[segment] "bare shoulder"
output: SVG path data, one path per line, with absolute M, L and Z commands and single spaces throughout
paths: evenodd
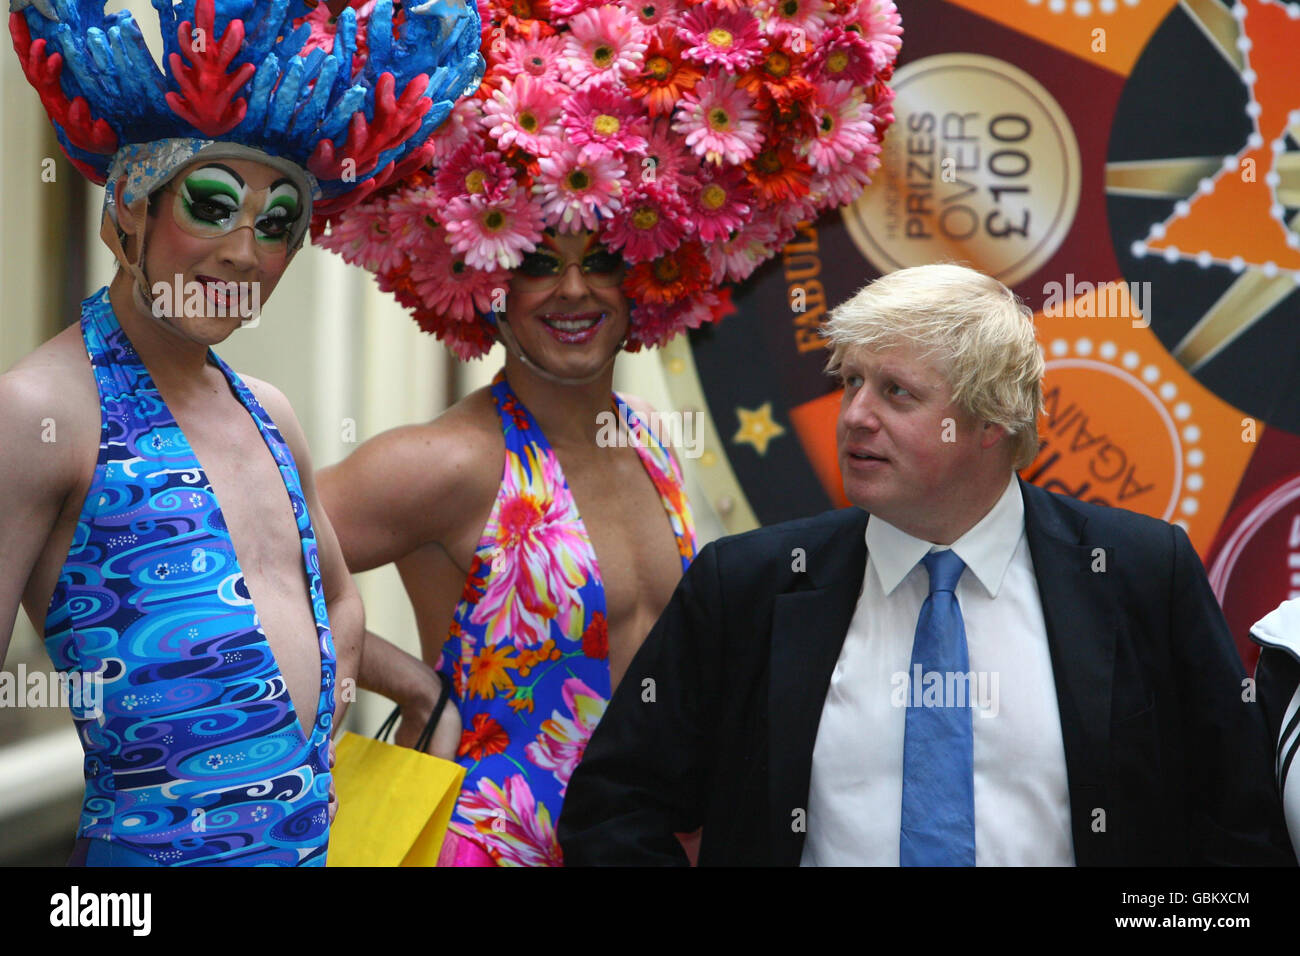
M 422 541 L 443 541 L 459 533 L 459 522 L 490 508 L 500 480 L 505 445 L 490 394 L 485 388 L 466 397 L 431 422 L 392 428 L 365 441 L 338 464 L 322 469 L 318 477 L 327 509 L 332 515 L 336 505 L 350 516 L 339 521 L 362 517 L 371 524 L 381 522 L 407 525 L 406 532 Z
M 357 454 L 364 454 L 372 464 L 384 467 L 394 480 L 419 488 L 422 498 L 431 495 L 471 495 L 488 484 L 492 493 L 496 491 L 504 448 L 504 442 L 489 389 L 480 389 L 461 400 L 430 422 L 392 429 L 373 438 L 359 448 Z
M 98 446 L 101 419 L 98 394 L 92 370 L 78 329 L 73 327 L 52 338 L 0 376 L 0 433 L 4 434 L 5 457 L 16 457 L 48 479 L 73 481 L 79 475 L 78 464 Z

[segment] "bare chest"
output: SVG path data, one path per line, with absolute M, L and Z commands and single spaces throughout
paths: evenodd
M 615 687 L 670 597 L 681 575 L 681 561 L 674 533 L 659 494 L 633 449 L 601 449 L 601 454 L 566 463 L 563 453 L 558 453 L 569 486 L 595 552 L 605 594 L 611 673 Z
M 172 413 L 186 435 L 216 497 L 259 621 L 285 680 L 300 722 L 309 729 L 316 713 L 320 686 L 320 656 L 301 543 L 294 511 L 281 471 L 250 415 L 232 396 L 230 403 L 222 402 L 219 410 L 210 404 L 198 410 L 172 406 Z

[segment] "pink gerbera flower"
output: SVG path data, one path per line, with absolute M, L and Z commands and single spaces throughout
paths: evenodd
M 733 165 L 743 163 L 757 153 L 763 142 L 759 115 L 749 94 L 737 86 L 734 77 L 718 75 L 703 80 L 682 97 L 673 129 L 684 136 L 686 144 L 697 155 L 715 164 L 727 163 Z
M 304 58 L 315 49 L 320 49 L 327 53 L 332 53 L 337 35 L 337 21 L 326 4 L 321 3 L 301 20 L 295 22 L 295 27 L 305 23 L 309 26 L 310 34 L 298 54 Z M 356 33 L 351 67 L 354 74 L 365 65 L 367 49 L 366 33 L 376 0 L 369 0 L 361 4 L 352 3 L 356 16 Z
M 476 137 L 461 146 L 437 171 L 435 184 L 440 202 L 445 205 L 458 198 L 479 198 L 489 201 L 501 199 L 515 187 L 514 173 L 497 152 L 485 149 L 481 138 Z
M 803 196 L 774 205 L 768 212 L 777 231 L 777 238 L 774 245 L 777 252 L 795 236 L 796 226 L 802 222 L 815 220 L 819 206 L 820 198 L 809 193 Z
M 678 0 L 616 0 L 618 6 L 635 16 L 640 24 L 647 28 L 665 28 L 674 29 L 680 20 L 681 12 Z
M 475 321 L 479 313 L 491 311 L 500 291 L 509 288 L 510 272 L 503 270 L 485 270 L 469 267 L 462 257 L 456 256 L 448 243 L 445 231 L 440 228 L 435 232 L 430 230 L 412 253 L 410 275 L 424 305 L 458 323 Z
M 556 25 L 561 25 L 567 20 L 589 9 L 602 5 L 608 0 L 551 0 L 550 6 L 551 12 L 551 21 Z
M 542 233 L 543 223 L 541 212 L 522 189 L 515 187 L 503 198 L 493 200 L 484 196 L 458 197 L 450 202 L 445 209 L 445 225 L 453 251 L 463 256 L 467 264 L 476 269 L 511 269 L 519 265 L 524 253 L 534 251 Z
M 765 53 L 766 45 L 757 20 L 748 10 L 725 12 L 714 7 L 699 5 L 683 17 L 677 28 L 678 34 L 686 46 L 684 57 L 704 65 L 719 64 L 729 72 L 743 72 L 759 61 Z
M 835 13 L 829 0 L 755 0 L 754 13 L 762 23 L 762 30 L 776 46 L 788 40 L 794 46 L 804 46 L 802 52 L 809 50 L 816 44 L 829 23 L 835 19 Z
M 512 78 L 527 75 L 536 80 L 547 80 L 555 83 L 562 79 L 561 66 L 564 50 L 564 40 L 560 35 L 548 36 L 532 36 L 501 40 L 499 60 L 494 56 L 492 71 L 494 75 Z
M 606 228 L 604 236 L 606 245 L 612 249 L 620 250 L 628 263 L 635 263 L 653 259 L 677 247 L 691 229 L 688 207 L 676 192 L 668 188 L 661 179 L 651 183 L 641 183 L 632 188 L 624 200 L 622 214 L 615 217 Z
M 714 320 L 720 297 L 714 289 L 710 288 L 688 298 L 666 304 L 637 304 L 629 332 L 629 341 L 639 346 L 661 347 L 685 329 L 694 329 Z
M 442 229 L 436 213 L 443 207 L 433 186 L 403 189 L 389 197 L 387 211 L 389 231 L 393 241 L 400 249 L 409 254 L 413 248 L 420 246 L 430 234 L 437 233 L 441 240 Z
M 777 244 L 779 233 L 775 224 L 767 216 L 753 219 L 728 240 L 708 244 L 704 247 L 715 278 L 718 282 L 732 281 L 739 282 L 748 278 L 755 268 L 780 250 Z
M 350 213 L 332 226 L 330 233 L 319 240 L 319 244 L 341 256 L 345 261 L 373 272 L 384 272 L 397 267 L 404 258 L 403 249 L 395 240 L 390 230 L 388 203 L 386 199 L 381 198 L 358 204 Z
M 858 25 L 872 50 L 878 72 L 893 62 L 901 48 L 901 19 L 893 0 L 859 0 L 846 17 L 844 23 Z
M 569 31 L 565 40 L 565 53 L 561 66 L 567 82 L 575 89 L 586 89 L 601 83 L 621 84 L 624 78 L 640 71 L 648 44 L 647 34 L 636 18 L 616 6 L 606 5 L 583 11 L 569 20 Z
M 814 176 L 810 183 L 811 194 L 820 198 L 823 205 L 843 206 L 855 201 L 870 182 L 872 177 L 880 165 L 879 155 L 882 149 L 876 141 L 850 161 L 837 167 L 833 172 Z
M 852 160 L 855 155 L 876 145 L 875 130 L 870 109 L 857 88 L 848 80 L 817 84 L 817 93 L 812 110 L 817 130 L 817 137 L 806 144 L 806 155 L 815 172 L 826 173 Z
M 688 176 L 699 169 L 698 161 L 686 150 L 683 138 L 672 131 L 669 120 L 665 116 L 651 122 L 644 156 L 629 156 L 629 178 L 641 181 L 652 181 L 659 178 L 676 179 Z M 644 162 L 648 157 L 652 162 Z
M 458 100 L 447 118 L 431 136 L 429 141 L 434 145 L 433 164 L 443 163 L 459 148 L 470 139 L 471 132 L 478 129 L 481 106 L 475 97 L 465 97 Z
M 505 150 L 514 145 L 536 156 L 547 155 L 554 139 L 560 132 L 561 89 L 545 80 L 536 80 L 526 74 L 513 81 L 507 79 L 502 81 L 502 85 L 484 105 L 484 124 L 500 150 Z
M 835 26 L 826 31 L 821 41 L 808 59 L 808 75 L 815 81 L 829 81 L 848 80 L 857 85 L 866 86 L 873 81 L 877 69 L 876 58 L 867 42 L 860 33 L 846 29 L 842 26 Z
M 690 193 L 688 200 L 698 236 L 703 243 L 726 239 L 746 222 L 754 208 L 754 195 L 742 168 L 724 167 L 706 171 L 698 187 Z
M 876 84 L 877 95 L 872 107 L 878 139 L 883 136 L 888 128 L 894 123 L 896 118 L 893 106 L 896 94 L 893 88 L 882 84 Z
M 645 134 L 646 123 L 637 106 L 630 98 L 606 87 L 596 87 L 573 93 L 564 104 L 562 124 L 569 143 L 580 148 L 585 158 L 643 150 L 646 144 Z
M 577 147 L 568 146 L 559 150 L 556 154 L 538 159 L 539 171 L 533 190 L 539 195 L 546 220 L 560 231 L 595 230 L 600 220 L 609 217 L 620 209 L 623 190 L 624 165 L 617 157 L 607 156 L 582 161 Z

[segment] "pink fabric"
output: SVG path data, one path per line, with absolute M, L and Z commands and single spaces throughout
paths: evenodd
M 493 867 L 497 865 L 490 855 L 476 843 L 449 830 L 444 840 L 437 863 L 437 867 Z

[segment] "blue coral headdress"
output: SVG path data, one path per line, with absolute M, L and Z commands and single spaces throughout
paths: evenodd
M 107 185 L 106 216 L 114 219 L 113 194 L 117 177 L 126 176 L 123 199 L 128 204 L 164 184 L 183 164 L 214 149 L 245 150 L 276 167 L 297 172 L 307 206 L 318 216 L 332 215 L 427 163 L 432 152 L 429 135 L 448 116 L 457 97 L 476 88 L 482 73 L 479 20 L 474 4 L 455 0 L 174 0 L 151 0 L 160 20 L 165 68 L 157 67 L 130 12 L 104 13 L 105 0 L 10 0 L 10 31 L 25 74 L 37 90 L 68 159 L 93 182 Z M 303 215 L 292 237 L 295 248 L 306 233 L 309 216 Z

